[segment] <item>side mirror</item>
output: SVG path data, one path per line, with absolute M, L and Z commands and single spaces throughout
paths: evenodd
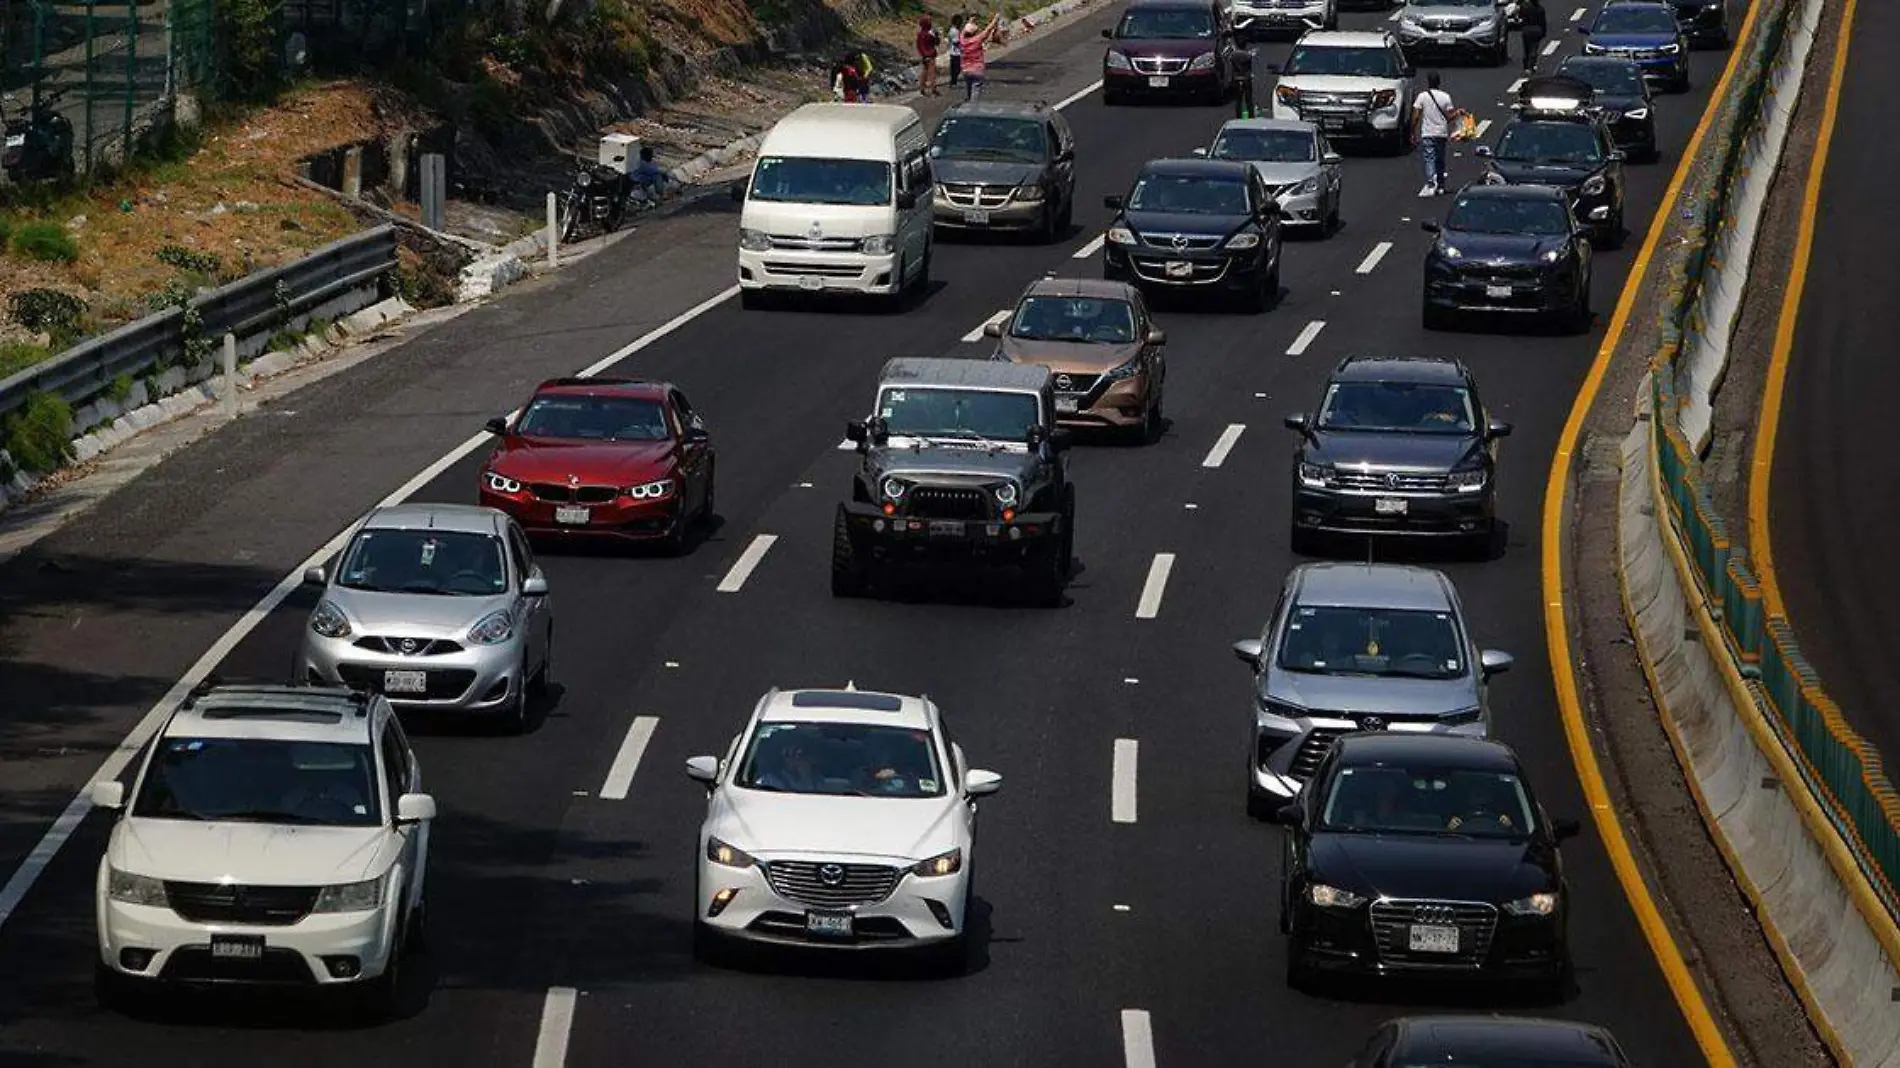
M 1256 669 L 1260 667 L 1265 655 L 1264 643 L 1256 639 L 1250 639 L 1237 642 L 1232 646 L 1233 651 L 1238 659 Z
M 1480 664 L 1482 672 L 1486 677 L 1507 672 L 1514 663 L 1514 657 L 1509 653 L 1497 650 L 1481 650 L 1480 655 Z
M 1124 198 L 1119 195 L 1106 195 L 1103 199 L 1104 206 L 1108 209 L 1118 211 L 1122 209 L 1124 204 Z
M 1321 162 L 1328 165 L 1339 164 L 1343 162 L 1343 155 L 1333 151 L 1329 151 L 1321 155 Z
M 749 181 L 741 179 L 732 183 L 730 187 L 730 197 L 735 202 L 743 202 L 746 198 L 749 191 Z
M 303 574 L 302 580 L 305 585 L 320 586 L 327 585 L 327 574 L 326 569 L 320 566 L 306 569 Z
M 693 780 L 711 786 L 716 782 L 718 771 L 718 757 L 703 755 L 690 758 L 685 762 L 686 775 Z
M 1485 145 L 1479 145 L 1474 148 L 1474 153 L 1477 157 L 1489 159 L 1494 155 L 1491 146 Z
M 124 784 L 116 780 L 100 780 L 92 783 L 89 790 L 91 803 L 94 807 L 107 810 L 120 810 L 124 804 L 125 789 Z
M 1589 217 L 1590 221 L 1595 222 L 1603 222 L 1608 220 L 1610 216 L 1610 209 L 1606 206 L 1600 206 L 1591 210 Z
M 1100 31 L 1101 36 L 1105 39 L 1113 39 L 1114 34 L 1112 28 L 1105 28 Z
M 1513 430 L 1513 424 L 1508 422 L 1492 420 L 1487 427 L 1487 436 L 1493 438 L 1501 438 L 1509 436 Z
M 1618 162 L 1622 162 L 1626 160 L 1627 154 L 1624 150 L 1618 149 L 1614 149 L 1609 152 L 1608 157 L 1611 161 Z
M 1275 811 L 1275 822 L 1284 826 L 1296 828 L 1302 826 L 1304 822 L 1304 810 L 1299 804 L 1286 804 Z
M 1073 441 L 1072 432 L 1065 428 L 1057 427 L 1050 432 L 1049 442 L 1054 452 L 1059 453 L 1066 452 L 1072 447 Z
M 704 444 L 710 442 L 710 432 L 702 426 L 689 426 L 684 429 L 683 440 L 689 444 Z
M 986 322 L 982 332 L 984 337 L 993 338 L 1001 338 L 1003 335 L 1003 329 L 1006 321 Z
M 1195 157 L 1200 158 L 1204 158 L 1208 156 L 1208 149 L 1204 147 L 1198 147 L 1193 149 L 1191 154 Z
M 1427 233 L 1436 235 L 1442 233 L 1442 228 L 1440 224 L 1431 220 L 1425 220 L 1421 222 L 1421 229 Z
M 488 420 L 483 427 L 487 433 L 499 436 L 504 436 L 508 433 L 505 417 L 495 417 Z
M 1300 433 L 1304 435 L 1310 433 L 1310 425 L 1307 415 L 1295 413 L 1285 416 L 1283 422 L 1285 427 Z
M 967 773 L 965 781 L 965 795 L 972 797 L 985 796 L 996 793 L 1002 786 L 1002 776 L 994 771 L 979 769 L 972 769 Z
M 861 444 L 865 443 L 869 438 L 868 427 L 866 421 L 854 420 L 847 423 L 846 436 L 847 440 Z
M 1408 79 L 1414 77 L 1416 72 L 1415 67 L 1409 64 L 1406 64 L 1400 67 L 1400 77 Z
M 1163 329 L 1156 327 L 1151 327 L 1148 332 L 1147 337 L 1147 344 L 1154 346 L 1161 346 L 1167 344 L 1167 334 Z
M 896 206 L 901 209 L 907 209 L 914 208 L 918 201 L 918 192 L 914 190 L 905 190 L 896 194 Z
M 400 824 L 413 824 L 435 820 L 437 814 L 436 800 L 431 795 L 420 793 L 402 794 L 396 801 L 395 823 Z
M 1581 833 L 1581 825 L 1577 820 L 1566 818 L 1557 818 L 1552 820 L 1551 827 L 1552 839 L 1560 841 L 1575 837 Z
M 871 444 L 883 445 L 889 438 L 890 432 L 886 420 L 881 417 L 874 417 L 865 421 L 866 433 Z
M 529 597 L 543 597 L 549 593 L 549 584 L 545 576 L 537 569 L 534 573 L 525 578 L 522 583 L 522 595 Z

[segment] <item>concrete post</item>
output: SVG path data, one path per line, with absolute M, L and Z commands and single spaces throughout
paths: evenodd
M 444 229 L 444 217 L 446 193 L 446 160 L 442 154 L 428 153 L 421 157 L 421 195 L 422 221 L 424 226 L 437 231 Z
M 552 268 L 558 266 L 557 251 L 558 236 L 557 221 L 557 193 L 549 192 L 546 198 L 546 233 L 547 265 Z
M 360 198 L 362 191 L 362 149 L 360 145 L 346 150 L 343 160 L 341 191 L 345 196 L 352 198 Z
M 222 358 L 222 369 L 224 380 L 222 403 L 223 414 L 228 419 L 237 416 L 237 340 L 234 333 L 227 332 L 223 337 Z

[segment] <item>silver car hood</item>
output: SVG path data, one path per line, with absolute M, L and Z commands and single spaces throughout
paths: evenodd
M 1435 716 L 1476 708 L 1481 702 L 1476 678 L 1470 674 L 1450 680 L 1356 675 L 1332 675 L 1292 672 L 1273 666 L 1262 676 L 1259 684 L 1260 696 L 1320 714 L 1327 712 L 1395 716 Z M 1469 672 L 1471 665 L 1461 665 Z
M 1431 5 L 1409 4 L 1402 9 L 1402 17 L 1414 19 L 1430 18 L 1435 19 L 1447 19 L 1474 22 L 1502 14 L 1498 8 L 1487 5 L 1482 6 L 1462 5 Z
M 1317 175 L 1321 172 L 1321 164 L 1311 161 L 1299 162 L 1254 161 L 1252 165 L 1264 183 L 1273 186 L 1289 185 Z
M 400 634 L 418 637 L 460 639 L 476 623 L 492 612 L 511 608 L 515 601 L 512 593 L 484 596 L 442 596 L 422 594 L 373 592 L 332 585 L 325 590 L 325 598 L 342 610 L 356 630 L 372 634 Z

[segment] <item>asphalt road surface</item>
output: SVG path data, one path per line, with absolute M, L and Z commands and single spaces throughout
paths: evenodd
M 1383 988 L 1356 999 L 1318 999 L 1288 991 L 1273 914 L 1280 833 L 1243 812 L 1250 679 L 1227 645 L 1257 632 L 1288 567 L 1288 412 L 1308 405 L 1333 364 L 1350 353 L 1450 353 L 1471 363 L 1497 413 L 1518 425 L 1504 452 L 1500 508 L 1512 525 L 1506 554 L 1491 563 L 1448 562 L 1480 642 L 1518 657 L 1492 693 L 1500 735 L 1522 751 L 1553 814 L 1586 817 L 1562 736 L 1544 653 L 1535 534 L 1549 454 L 1632 254 L 1597 257 L 1597 330 L 1583 338 L 1420 331 L 1421 221 L 1449 202 L 1420 199 L 1417 159 L 1349 158 L 1342 232 L 1322 242 L 1288 242 L 1280 304 L 1262 316 L 1169 307 L 1169 433 L 1153 447 L 1078 446 L 1080 575 L 1060 610 L 1021 607 L 1001 588 L 924 589 L 900 601 L 833 601 L 826 581 L 831 518 L 854 459 L 837 445 L 889 355 L 984 352 L 963 339 L 1044 273 L 1098 275 L 1103 194 L 1122 193 L 1142 162 L 1204 144 L 1228 112 L 1215 108 L 1103 108 L 1096 92 L 1066 105 L 1079 141 L 1078 229 L 1058 245 L 942 244 L 929 300 L 901 317 L 854 310 L 743 313 L 731 298 L 679 319 L 732 283 L 735 216 L 724 201 L 654 225 L 610 251 L 290 398 L 175 455 L 98 511 L 0 570 L 0 864 L 11 874 L 99 764 L 188 666 L 214 648 L 230 676 L 284 676 L 311 600 L 299 591 L 228 650 L 213 645 L 262 596 L 352 519 L 521 400 L 538 379 L 588 366 L 667 326 L 616 370 L 677 381 L 710 420 L 719 452 L 719 530 L 683 559 L 594 554 L 545 556 L 557 614 L 556 698 L 533 734 L 509 739 L 425 725 L 416 744 L 440 807 L 430 885 L 435 946 L 409 1018 L 372 1027 L 296 1003 L 221 998 L 140 1020 L 98 1012 L 90 997 L 93 880 L 107 825 L 98 815 L 80 822 L 0 928 L 0 1063 L 16 1065 L 535 1064 L 573 1065 L 772 1062 L 784 1065 L 1341 1063 L 1379 1020 L 1421 1007 L 1497 1008 L 1605 1022 L 1643 1065 L 1696 1064 L 1700 1058 L 1597 842 L 1587 834 L 1567 847 L 1579 989 L 1561 1005 L 1522 1004 L 1507 993 Z M 973 763 L 1004 774 L 1004 791 L 982 807 L 977 965 L 966 978 L 925 981 L 889 965 L 793 960 L 754 971 L 702 968 L 689 957 L 690 891 L 703 792 L 680 771 L 687 756 L 721 751 L 766 688 L 844 683 L 930 694 L 944 707 Z M 1104 11 L 994 64 L 995 94 L 1061 101 L 1098 78 Z M 1630 228 L 1640 237 L 1724 55 L 1698 53 L 1694 94 L 1661 100 L 1665 164 L 1630 168 Z M 1500 125 L 1515 67 L 1446 70 L 1455 101 Z M 597 796 L 637 716 L 658 720 L 624 801 Z M 1111 821 L 1111 760 L 1118 738 L 1137 741 L 1135 822 Z M 479 451 L 423 480 L 416 500 L 473 501 Z M 1153 619 L 1135 615 L 1155 554 L 1176 556 Z M 715 589 L 760 535 L 777 538 L 733 593 Z M 551 986 L 578 990 L 571 1011 L 542 1016 Z M 1245 427 L 1223 459 L 1209 453 L 1231 426 Z M 1452 163 L 1456 181 L 1478 175 L 1468 150 Z M 1378 26 L 1386 15 L 1346 15 L 1347 27 Z
M 1891 178 L 1900 162 L 1900 146 L 1892 139 L 1863 136 L 1888 114 L 1900 76 L 1876 44 L 1900 32 L 1900 13 L 1885 4 L 1857 7 L 1853 29 L 1859 46 L 1850 50 L 1836 122 L 1837 148 L 1829 157 L 1817 209 L 1808 283 L 1802 292 L 1776 448 L 1770 506 L 1776 572 L 1786 608 L 1807 656 L 1850 723 L 1884 755 L 1900 754 L 1900 660 L 1891 651 L 1892 607 L 1900 596 L 1900 577 L 1888 565 L 1900 514 L 1900 456 L 1877 444 L 1876 431 L 1890 418 L 1896 379 L 1891 353 L 1900 313 L 1889 296 L 1900 291 L 1900 268 L 1891 251 L 1900 230 L 1900 206 L 1890 194 Z

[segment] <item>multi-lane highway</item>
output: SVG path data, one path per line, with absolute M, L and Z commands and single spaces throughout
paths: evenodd
M 17 908 L 0 893 L 0 1060 L 26 1065 L 447 1064 L 644 1064 L 694 1060 L 790 1064 L 1338 1064 L 1378 1021 L 1420 1005 L 1504 1008 L 1608 1023 L 1641 1064 L 1694 1064 L 1700 1056 L 1598 844 L 1588 835 L 1567 845 L 1578 989 L 1560 1005 L 1525 1004 L 1502 992 L 1391 989 L 1348 1000 L 1291 993 L 1273 920 L 1279 831 L 1244 814 L 1248 679 L 1227 644 L 1257 633 L 1287 567 L 1289 439 L 1279 417 L 1306 404 L 1337 360 L 1357 352 L 1453 354 L 1472 365 L 1497 416 L 1517 424 L 1503 456 L 1500 508 L 1511 529 L 1500 560 L 1449 563 L 1480 644 L 1517 655 L 1492 695 L 1499 734 L 1520 749 L 1554 815 L 1586 816 L 1559 726 L 1542 636 L 1535 532 L 1551 446 L 1600 338 L 1421 332 L 1419 223 L 1448 202 L 1420 199 L 1417 159 L 1350 158 L 1339 234 L 1287 245 L 1282 300 L 1263 316 L 1168 307 L 1170 429 L 1155 446 L 1077 448 L 1079 576 L 1064 608 L 1038 611 L 979 587 L 880 601 L 832 600 L 826 580 L 831 518 L 854 457 L 838 448 L 846 419 L 863 414 L 877 367 L 891 354 L 982 354 L 976 329 L 1044 273 L 1098 274 L 1103 194 L 1120 193 L 1143 161 L 1203 145 L 1227 113 L 1215 108 L 1104 108 L 1096 92 L 1104 11 L 993 66 L 992 92 L 1065 103 L 1078 143 L 1077 230 L 1057 246 L 943 244 L 928 301 L 901 316 L 853 310 L 742 312 L 730 294 L 736 221 L 723 203 L 652 225 L 608 252 L 303 392 L 172 457 L 99 511 L 1 569 L 0 863 L 33 875 Z M 711 424 L 719 450 L 719 529 L 688 556 L 546 555 L 558 615 L 555 701 L 532 734 L 511 739 L 419 725 L 418 751 L 443 813 L 433 839 L 431 972 L 407 1019 L 366 1027 L 251 998 L 136 1019 L 99 1012 L 90 1000 L 92 883 L 107 824 L 97 815 L 43 837 L 100 761 L 200 658 L 230 675 L 284 676 L 311 601 L 299 590 L 231 637 L 243 614 L 360 512 L 387 497 L 471 502 L 480 451 L 449 454 L 540 379 L 615 359 L 613 370 L 679 382 Z M 856 961 L 718 971 L 689 956 L 694 842 L 705 796 L 680 771 L 685 757 L 722 750 L 765 688 L 847 681 L 935 697 L 974 763 L 1003 773 L 1004 791 L 982 807 L 977 964 L 965 978 L 928 980 Z M 1630 229 L 1642 233 L 1724 55 L 1697 53 L 1694 93 L 1661 99 L 1665 163 L 1630 169 Z M 1498 126 L 1514 69 L 1447 69 L 1455 101 Z M 1623 280 L 1629 252 L 1597 257 L 1599 319 Z M 1174 559 L 1159 590 L 1148 581 L 1159 553 Z M 1472 158 L 1457 158 L 1453 183 L 1477 176 Z M 1376 26 L 1386 15 L 1346 15 L 1346 26 Z

